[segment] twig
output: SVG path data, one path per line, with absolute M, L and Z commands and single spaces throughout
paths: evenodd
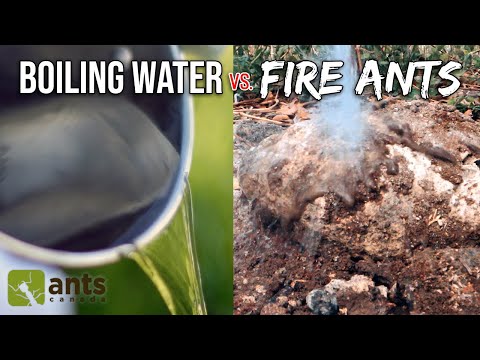
M 440 215 L 437 215 L 437 209 L 434 209 L 434 210 L 433 214 L 429 216 L 427 224 L 427 228 L 428 227 L 434 223 L 437 222 L 440 227 L 443 225 Z
M 271 110 L 279 104 L 279 100 L 275 99 L 275 103 L 272 105 L 266 108 L 254 109 L 244 109 L 234 110 L 234 113 L 239 113 L 247 111 L 250 112 L 255 112 L 264 113 L 271 112 Z
M 260 113 L 265 114 L 263 113 L 268 113 L 272 112 L 269 108 L 265 108 L 259 109 L 251 108 L 253 109 L 243 109 L 233 110 L 233 113 L 236 114 L 240 114 L 246 112 Z M 275 112 L 274 110 L 273 112 Z
M 469 53 L 468 55 L 470 55 L 480 52 L 480 49 L 476 49 L 478 50 L 475 50 Z
M 310 101 L 303 103 L 298 104 L 303 107 L 309 106 L 311 105 L 318 104 L 318 101 L 316 100 L 312 100 L 314 101 Z
M 360 46 L 360 50 L 365 51 L 369 53 L 374 53 L 374 51 L 366 49 L 367 48 L 361 47 Z
M 428 98 L 428 100 L 432 102 L 443 103 L 448 103 L 448 100 L 444 99 L 436 100 L 438 99 L 432 98 Z
M 355 49 L 357 57 L 358 71 L 361 72 L 362 70 L 362 63 L 360 49 L 360 45 L 355 45 Z
M 252 115 L 240 112 L 239 114 L 252 119 L 263 122 L 267 122 L 282 126 L 290 126 L 291 124 L 273 120 L 268 119 L 259 117 Z
M 460 86 L 463 88 L 472 89 L 470 88 L 476 89 L 480 89 L 480 85 L 470 84 L 464 83 Z
M 278 105 L 279 103 L 279 101 L 276 97 L 274 100 L 274 104 L 273 104 L 266 109 L 271 109 Z
M 234 104 L 234 106 L 245 105 L 247 104 L 258 103 L 262 101 L 262 99 L 258 98 L 254 98 L 256 99 L 249 99 L 240 101 Z
M 268 48 L 264 48 L 260 50 L 257 55 L 250 63 L 251 64 L 255 63 L 255 62 L 260 56 L 264 54 L 265 50 L 268 50 Z
M 267 99 L 263 101 L 262 102 L 258 104 L 263 105 L 271 104 L 273 102 L 274 104 L 275 100 L 276 99 Z

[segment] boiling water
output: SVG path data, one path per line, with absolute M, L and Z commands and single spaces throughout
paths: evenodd
M 207 314 L 203 292 L 195 241 L 192 201 L 190 189 L 187 180 L 187 184 L 181 205 L 167 229 L 163 232 L 150 244 L 143 249 L 135 252 L 131 256 L 149 277 L 156 287 L 169 310 L 173 314 L 194 314 L 198 315 Z
M 130 283 L 144 280 L 141 274 L 136 273 L 132 267 L 138 266 L 145 275 L 154 286 L 162 300 L 158 302 L 152 299 L 154 303 L 154 308 L 149 307 L 146 311 L 163 312 L 167 311 L 172 314 L 192 314 L 199 315 L 206 314 L 206 309 L 195 242 L 191 195 L 188 182 L 180 205 L 171 222 L 154 240 L 144 247 L 129 254 L 120 263 L 87 269 L 92 276 L 101 276 L 107 279 L 107 291 L 111 291 L 109 301 L 116 302 L 117 311 L 113 303 L 106 310 L 111 312 L 124 311 L 122 306 L 124 302 L 130 302 L 130 295 L 123 299 L 121 294 L 132 293 L 132 299 L 136 303 L 135 299 L 150 291 L 145 292 L 140 289 L 141 294 L 135 295 L 135 285 Z M 90 313 L 99 311 L 102 307 L 86 304 L 80 304 L 80 312 Z M 146 312 L 141 302 L 139 303 L 126 305 L 129 313 Z M 81 276 L 85 270 L 68 269 L 68 273 L 77 276 Z M 126 275 L 127 279 L 122 279 L 122 274 Z M 130 285 L 131 289 L 125 290 Z

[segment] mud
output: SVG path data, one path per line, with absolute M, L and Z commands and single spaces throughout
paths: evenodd
M 234 303 L 236 314 L 314 314 L 305 301 L 311 290 L 328 288 L 332 282 L 340 280 L 347 282 L 360 275 L 370 280 L 372 285 L 359 292 L 344 290 L 335 294 L 338 305 L 338 314 L 463 314 L 480 313 L 479 282 L 480 246 L 480 169 L 476 164 L 480 158 L 480 125 L 447 105 L 419 100 L 390 102 L 373 113 L 369 119 L 375 132 L 361 159 L 351 159 L 352 166 L 346 170 L 319 149 L 329 147 L 327 138 L 309 148 L 310 140 L 299 142 L 279 151 L 278 144 L 287 133 L 304 132 L 297 138 L 308 139 L 306 128 L 314 126 L 303 122 L 287 130 L 274 125 L 268 125 L 268 130 L 259 130 L 266 125 L 237 120 L 235 131 L 244 141 L 235 138 L 234 176 L 238 185 L 234 191 L 235 262 Z M 274 157 L 282 151 L 303 155 L 294 157 Z M 259 151 L 264 151 L 265 160 L 259 161 Z M 263 134 L 266 140 L 259 142 Z

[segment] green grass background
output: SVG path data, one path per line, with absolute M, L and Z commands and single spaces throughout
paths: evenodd
M 233 154 L 232 131 L 232 115 L 231 111 L 232 93 L 228 85 L 228 73 L 233 71 L 233 46 L 226 46 L 217 56 L 223 67 L 222 79 L 224 93 L 220 95 L 194 95 L 195 129 L 195 138 L 190 181 L 193 198 L 195 233 L 198 254 L 208 314 L 232 314 L 233 308 L 233 221 L 232 174 Z M 169 312 L 153 284 L 133 260 L 126 259 L 116 264 L 93 269 L 67 270 L 69 274 L 77 275 L 88 271 L 92 276 L 103 275 L 107 280 L 107 302 L 103 304 L 79 304 L 78 309 L 80 314 L 164 314 Z M 205 54 L 189 46 L 186 55 L 187 59 L 201 59 Z

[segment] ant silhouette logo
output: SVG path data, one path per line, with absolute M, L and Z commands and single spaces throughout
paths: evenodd
M 32 306 L 43 305 L 45 301 L 45 276 L 43 271 L 39 270 L 11 270 L 8 275 L 8 301 L 11 306 Z

